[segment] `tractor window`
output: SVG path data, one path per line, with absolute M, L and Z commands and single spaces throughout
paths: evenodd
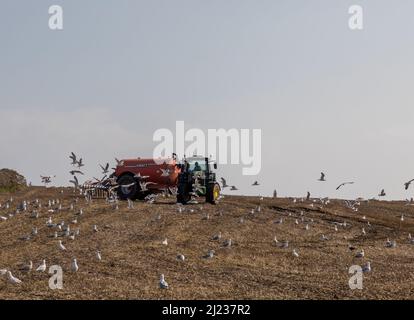
M 193 161 L 189 162 L 189 170 L 192 171 L 200 171 L 205 172 L 206 170 L 205 161 Z

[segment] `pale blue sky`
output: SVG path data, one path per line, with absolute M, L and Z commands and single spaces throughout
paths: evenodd
M 97 175 L 97 162 L 109 161 L 115 157 L 151 156 L 153 147 L 152 134 L 157 128 L 174 128 L 175 120 L 184 120 L 189 127 L 206 128 L 259 128 L 263 130 L 262 173 L 257 177 L 242 177 L 240 167 L 223 167 L 220 171 L 245 194 L 261 193 L 270 195 L 275 187 L 281 195 L 304 195 L 308 189 L 314 195 L 339 197 L 374 196 L 384 187 L 391 198 L 405 198 L 413 194 L 403 190 L 402 183 L 414 177 L 412 154 L 414 109 L 412 105 L 413 59 L 414 2 L 407 0 L 388 1 L 374 0 L 355 1 L 199 0 L 140 1 L 104 0 L 37 1 L 0 0 L 0 144 L 1 150 L 0 167 L 11 167 L 20 171 L 35 183 L 39 183 L 39 174 L 57 174 L 57 184 L 67 183 L 68 153 L 74 151 L 82 155 L 88 165 L 85 171 Z M 364 31 L 350 31 L 348 27 L 348 7 L 359 3 L 364 9 Z M 64 10 L 64 31 L 48 30 L 48 7 L 54 4 L 62 5 Z M 335 191 L 336 184 L 347 180 L 356 180 L 356 184 L 339 193 Z M 326 171 L 328 182 L 323 184 L 316 182 L 321 170 Z M 262 186 L 252 190 L 249 186 L 254 179 L 262 181 Z

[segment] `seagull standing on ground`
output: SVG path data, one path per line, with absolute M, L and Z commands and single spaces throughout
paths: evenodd
M 168 289 L 169 285 L 168 284 L 165 280 L 165 278 L 164 274 L 161 274 L 160 279 L 159 285 L 161 289 Z
M 20 271 L 29 272 L 32 270 L 33 266 L 33 265 L 32 261 L 28 261 L 30 262 L 26 265 L 22 265 L 19 269 Z
M 66 247 L 62 244 L 62 240 L 59 240 L 58 246 L 60 250 L 65 251 L 66 249 Z
M 365 255 L 365 253 L 363 249 L 354 256 L 357 258 L 363 258 Z
M 209 250 L 207 254 L 207 255 L 204 256 L 204 258 L 209 259 L 213 258 L 214 256 L 215 251 L 213 250 Z
M 220 231 L 219 233 L 213 236 L 212 239 L 212 240 L 216 241 L 221 239 L 222 235 Z
M 43 260 L 42 262 L 36 270 L 38 272 L 45 272 L 46 268 L 46 260 Z
M 232 239 L 229 239 L 225 241 L 223 245 L 225 247 L 230 248 L 232 245 Z
M 128 203 L 128 209 L 133 209 L 134 208 L 133 203 L 129 198 L 127 199 Z
M 371 266 L 370 262 L 367 262 L 366 265 L 363 266 L 362 269 L 363 272 L 371 272 Z
M 72 261 L 71 267 L 71 271 L 75 273 L 79 270 L 78 263 L 77 265 L 77 260 L 75 257 Z
M 7 271 L 7 276 L 10 283 L 15 284 L 19 284 L 23 282 L 19 279 L 13 276 L 11 272 L 9 271 Z

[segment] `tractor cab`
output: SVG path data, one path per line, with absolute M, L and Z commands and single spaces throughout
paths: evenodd
M 180 167 L 181 171 L 178 178 L 177 202 L 184 204 L 186 204 L 191 201 L 193 197 L 205 197 L 207 203 L 215 204 L 220 194 L 220 187 L 216 180 L 216 175 L 214 171 L 217 167 L 216 163 L 213 164 L 208 158 L 199 156 L 194 156 L 189 158 L 184 159 L 183 162 L 178 165 Z

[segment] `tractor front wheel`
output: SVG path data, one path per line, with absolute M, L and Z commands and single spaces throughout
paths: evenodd
M 208 185 L 206 192 L 206 202 L 210 203 L 211 204 L 216 204 L 217 201 L 220 195 L 220 186 L 216 183 Z

